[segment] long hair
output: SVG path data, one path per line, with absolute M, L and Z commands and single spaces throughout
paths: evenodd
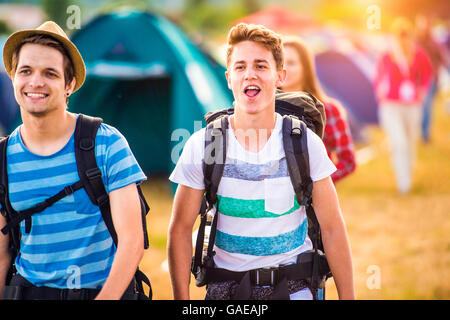
M 302 68 L 302 76 L 300 79 L 300 87 L 302 91 L 310 93 L 313 95 L 323 103 L 331 102 L 340 110 L 342 115 L 346 118 L 346 112 L 338 100 L 328 97 L 322 88 L 316 75 L 316 73 L 313 55 L 311 51 L 307 46 L 305 42 L 301 38 L 294 36 L 287 36 L 283 38 L 283 46 L 293 48 L 298 54 Z
M 312 94 L 320 100 L 323 101 L 328 99 L 321 86 L 316 76 L 315 66 L 313 59 L 313 55 L 303 40 L 298 37 L 292 36 L 288 36 L 283 39 L 283 43 L 284 47 L 290 47 L 294 49 L 297 53 L 300 59 L 300 63 L 302 67 L 302 75 L 299 86 L 300 86 L 301 90 Z

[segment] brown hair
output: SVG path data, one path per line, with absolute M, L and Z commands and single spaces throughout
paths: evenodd
M 13 53 L 11 60 L 12 70 L 12 74 L 15 73 L 17 67 L 19 56 L 20 51 L 23 45 L 28 44 L 38 44 L 50 47 L 55 49 L 59 51 L 63 56 L 63 62 L 65 85 L 67 86 L 71 82 L 74 77 L 74 67 L 71 59 L 64 46 L 57 40 L 51 36 L 42 34 L 38 34 L 27 37 L 18 45 Z
M 300 63 L 302 67 L 302 76 L 300 82 L 300 87 L 302 91 L 312 94 L 314 96 L 324 104 L 330 102 L 331 102 L 340 110 L 343 117 L 346 118 L 346 112 L 344 108 L 338 100 L 328 97 L 322 88 L 317 78 L 316 73 L 314 61 L 313 54 L 304 41 L 300 38 L 296 36 L 287 36 L 283 38 L 283 43 L 284 47 L 289 47 L 293 48 L 297 52 L 300 59 Z
M 313 55 L 303 40 L 298 37 L 292 36 L 288 36 L 283 39 L 283 45 L 286 47 L 290 47 L 294 49 L 297 53 L 299 57 L 302 68 L 302 74 L 300 86 L 301 90 L 312 94 L 316 97 L 323 102 L 327 98 L 321 87 L 319 82 L 316 76 L 315 67 L 313 59 Z
M 281 36 L 269 29 L 261 25 L 248 24 L 244 23 L 240 23 L 232 28 L 231 29 L 228 35 L 227 62 L 227 68 L 229 64 L 234 45 L 244 41 L 252 41 L 261 44 L 265 48 L 271 51 L 275 60 L 277 69 L 278 71 L 282 70 L 284 63 L 284 59 Z

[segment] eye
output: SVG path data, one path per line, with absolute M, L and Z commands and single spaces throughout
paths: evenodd
M 267 67 L 265 65 L 261 64 L 260 64 L 255 67 L 258 69 L 264 69 Z
M 242 65 L 237 65 L 235 68 L 235 70 L 243 70 L 245 67 Z
M 19 74 L 27 75 L 31 74 L 31 71 L 28 69 L 23 69 L 19 71 Z
M 57 77 L 57 74 L 53 72 L 49 71 L 46 73 L 48 77 L 53 78 Z

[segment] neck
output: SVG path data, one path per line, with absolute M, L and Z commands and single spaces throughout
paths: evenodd
M 264 147 L 271 135 L 276 123 L 276 115 L 274 111 L 274 106 L 270 108 L 267 108 L 261 112 L 255 114 L 251 114 L 244 112 L 239 108 L 235 108 L 235 113 L 230 118 L 230 124 L 233 129 L 235 137 L 238 141 L 247 151 L 256 152 L 260 151 Z
M 37 117 L 26 112 L 22 112 L 22 118 L 23 124 L 20 130 L 21 137 L 26 147 L 32 152 L 41 155 L 49 155 L 54 153 L 63 147 L 71 137 L 75 127 L 76 115 L 68 112 L 65 109 L 57 112 L 53 112 L 41 117 Z
M 287 86 L 283 86 L 282 89 L 284 92 L 289 92 L 302 91 L 302 87 L 298 84 L 295 85 Z

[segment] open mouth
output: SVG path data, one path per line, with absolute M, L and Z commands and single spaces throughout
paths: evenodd
M 260 88 L 254 85 L 249 85 L 244 89 L 244 93 L 249 97 L 252 98 L 257 96 L 261 90 Z

